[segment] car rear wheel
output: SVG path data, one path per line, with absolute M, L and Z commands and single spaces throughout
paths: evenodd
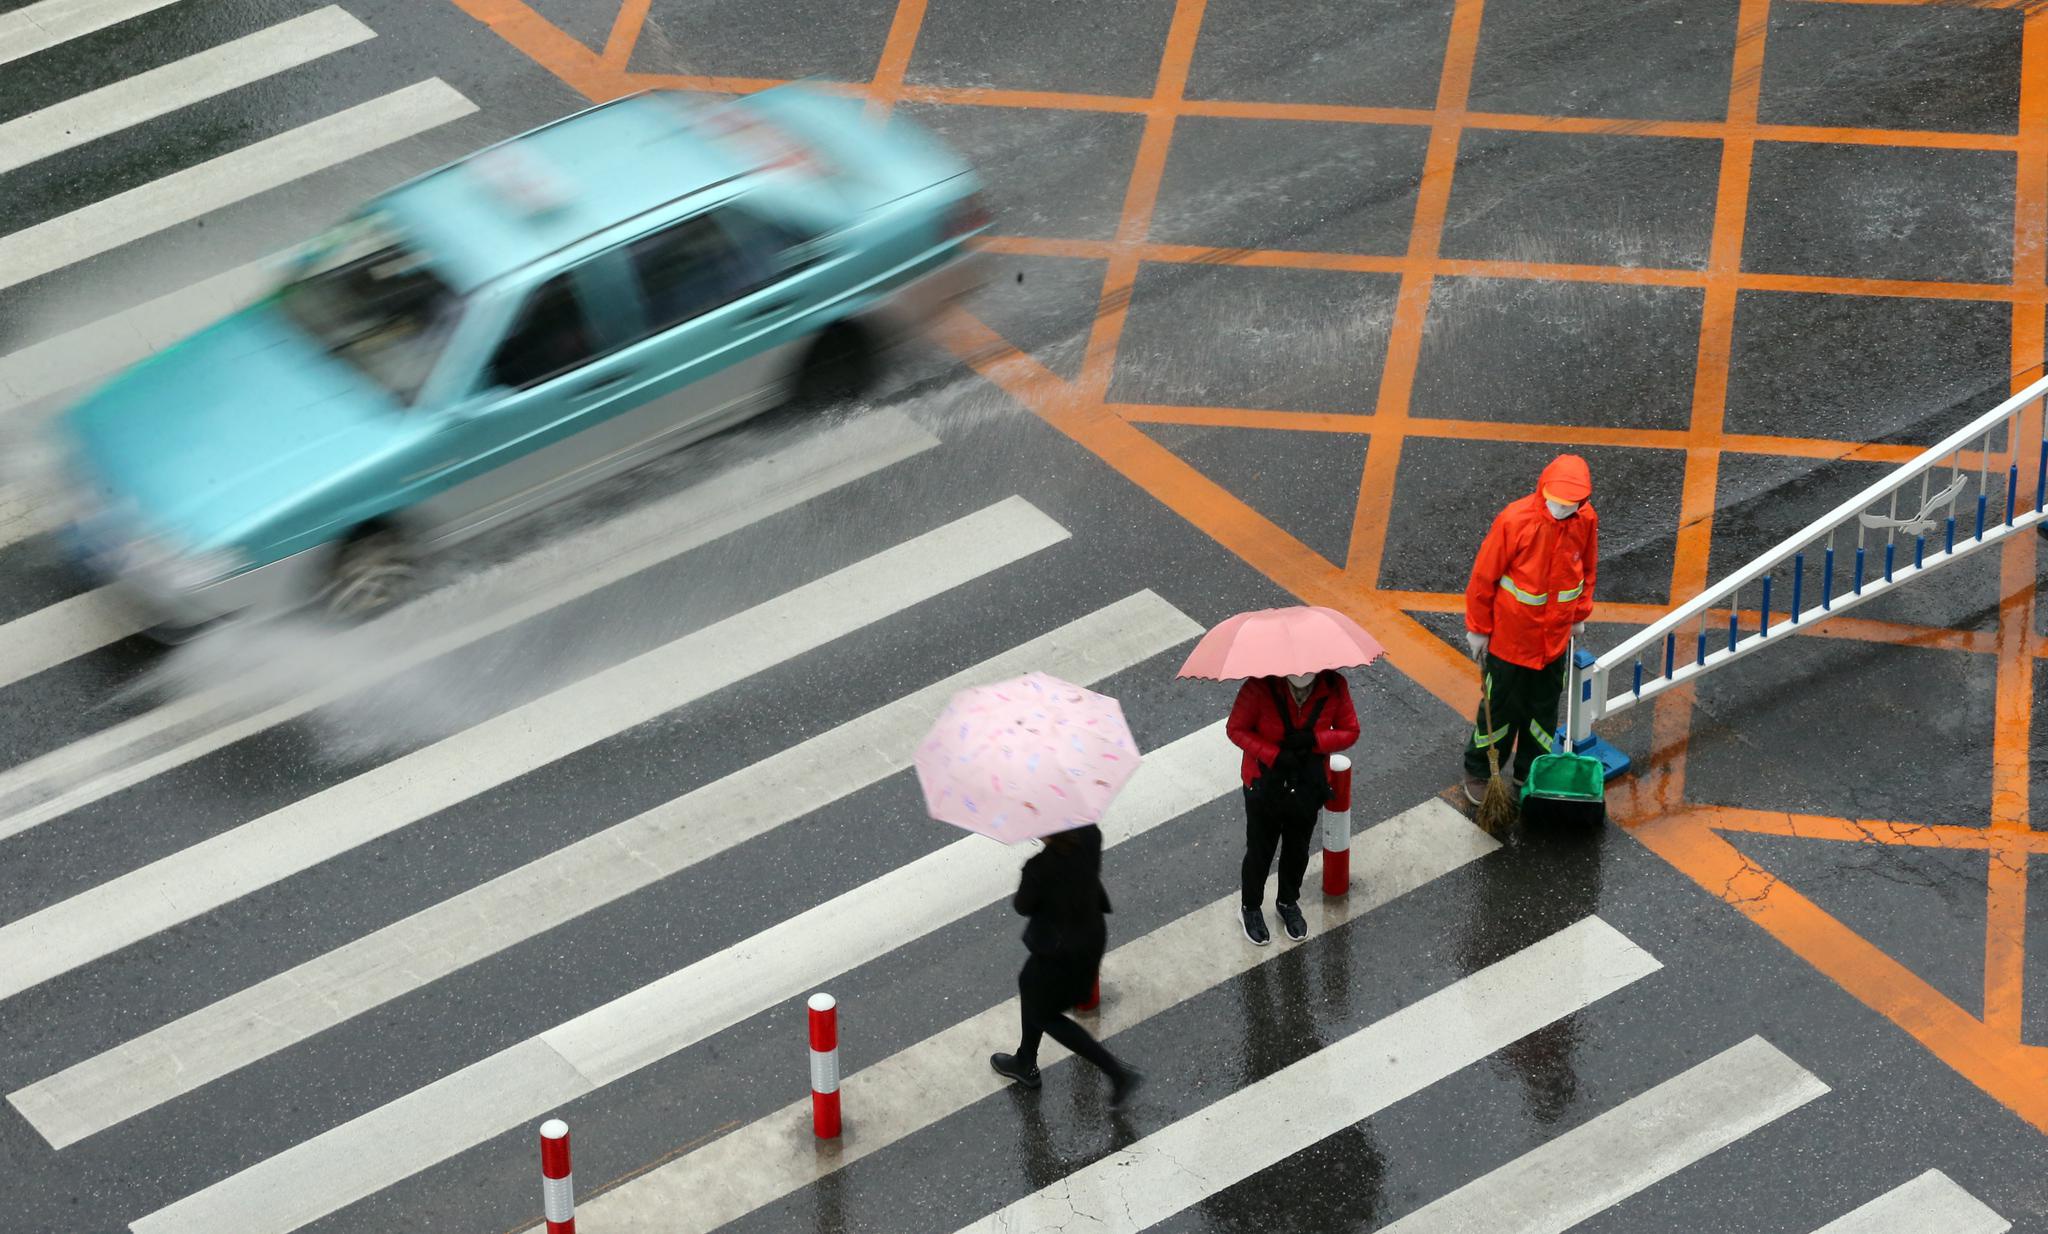
M 818 409 L 852 400 L 867 392 L 876 381 L 878 366 L 874 346 L 863 331 L 849 325 L 839 325 L 828 329 L 812 344 L 799 375 L 792 402 L 801 409 Z
M 396 528 L 382 527 L 363 531 L 347 540 L 338 552 L 323 599 L 326 610 L 332 616 L 351 622 L 378 616 L 410 598 L 418 582 L 418 567 L 410 541 Z

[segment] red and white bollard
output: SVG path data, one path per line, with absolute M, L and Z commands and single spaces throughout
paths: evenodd
M 830 994 L 818 993 L 809 998 L 809 1038 L 814 1134 L 821 1139 L 834 1139 L 841 1134 L 838 1045 L 836 1001 Z
M 1332 796 L 1322 811 L 1323 858 L 1322 877 L 1324 893 L 1329 896 L 1347 895 L 1350 882 L 1349 860 L 1352 828 L 1351 807 L 1352 765 L 1348 756 L 1337 754 L 1330 757 L 1329 767 Z
M 540 1131 L 543 1206 L 546 1234 L 574 1234 L 573 1189 L 569 1139 L 567 1125 L 561 1119 L 551 1119 L 542 1124 Z

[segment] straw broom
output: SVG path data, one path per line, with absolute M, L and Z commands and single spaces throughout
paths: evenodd
M 1497 743 L 1490 740 L 1486 748 L 1489 773 L 1487 788 L 1477 812 L 1476 822 L 1488 835 L 1497 837 L 1505 832 L 1515 819 L 1516 810 L 1510 787 L 1501 774 Z M 1489 735 L 1496 731 L 1491 718 L 1490 674 L 1483 674 L 1482 683 L 1485 722 Z

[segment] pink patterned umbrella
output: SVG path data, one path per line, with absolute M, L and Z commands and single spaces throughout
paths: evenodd
M 1033 673 L 1011 681 L 964 690 L 956 694 L 913 756 L 930 815 L 936 819 L 1012 844 L 1095 823 L 1138 767 L 1141 755 L 1116 700 L 1042 673 Z
M 1225 620 L 1202 638 L 1179 671 L 1178 676 L 1222 680 L 1288 675 L 1370 664 L 1384 652 L 1380 644 L 1351 618 L 1334 609 L 1317 606 L 1296 606 L 1243 613 Z

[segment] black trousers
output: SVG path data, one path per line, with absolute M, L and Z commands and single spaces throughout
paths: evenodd
M 1526 781 L 1532 761 L 1540 754 L 1551 752 L 1561 696 L 1566 683 L 1566 656 L 1561 656 L 1542 669 L 1532 669 L 1502 660 L 1488 653 L 1483 669 L 1483 688 L 1491 700 L 1491 727 L 1484 696 L 1463 756 L 1466 774 L 1479 778 L 1488 777 L 1487 747 L 1496 748 L 1503 771 L 1512 770 L 1513 778 Z
M 1116 1059 L 1081 1026 L 1064 1014 L 1087 997 L 1095 979 L 1097 966 L 1080 959 L 1068 960 L 1034 954 L 1027 959 L 1018 977 L 1022 1026 L 1022 1036 L 1015 1056 L 1021 1066 L 1035 1066 L 1042 1036 L 1050 1035 L 1054 1040 L 1107 1074 L 1116 1075 L 1122 1068 Z
M 1321 814 L 1318 804 L 1291 804 L 1273 794 L 1248 786 L 1244 791 L 1247 817 L 1246 849 L 1241 868 L 1241 894 L 1244 907 L 1263 907 L 1266 874 L 1272 869 L 1276 847 L 1279 854 L 1276 900 L 1281 903 L 1297 903 L 1311 844 Z

